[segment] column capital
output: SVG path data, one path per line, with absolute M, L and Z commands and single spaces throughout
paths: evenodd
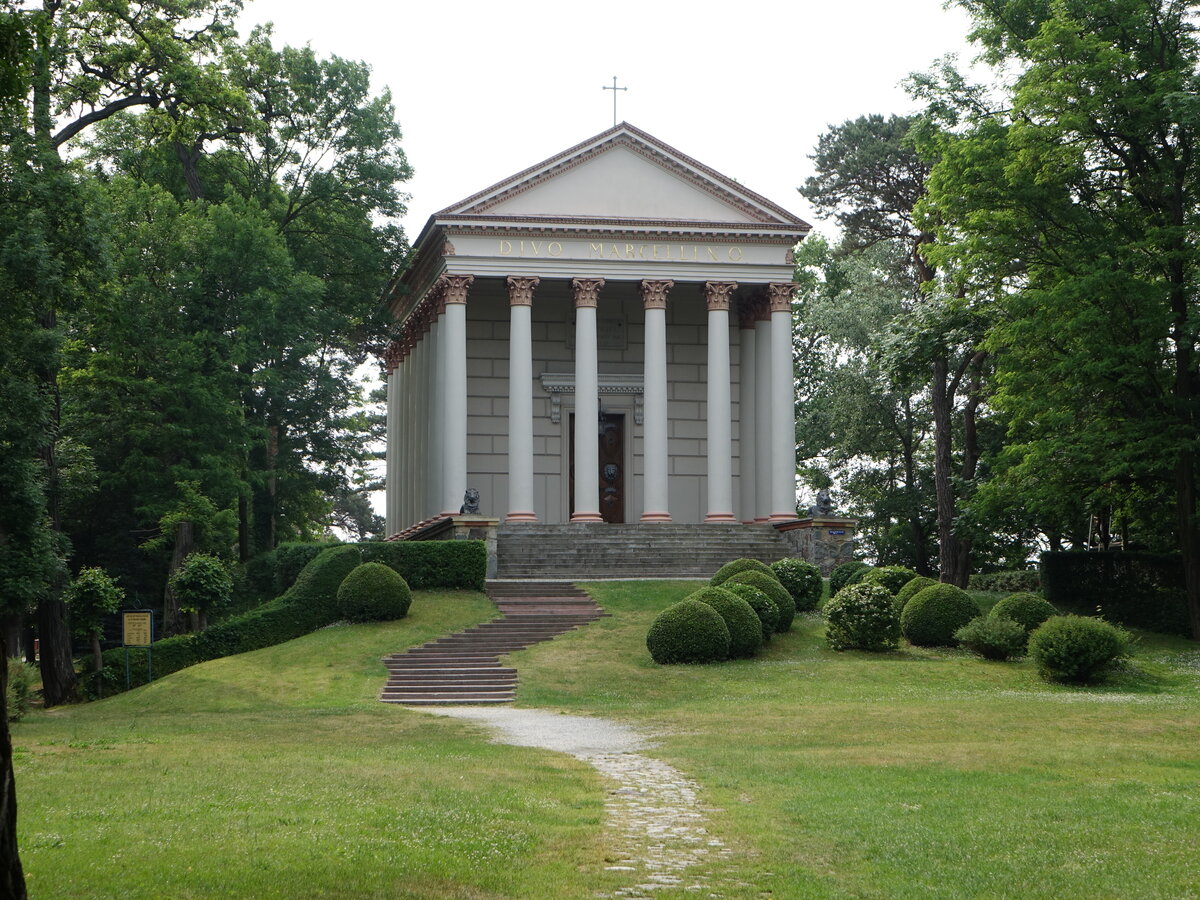
M 506 281 L 508 288 L 508 293 L 510 306 L 532 306 L 533 289 L 539 285 L 541 279 L 537 276 L 508 276 Z
M 403 352 L 403 348 L 401 342 L 397 340 L 391 340 L 385 348 L 383 355 L 384 368 L 389 374 L 397 368 L 402 360 Z
M 675 283 L 671 280 L 642 280 L 641 287 L 644 309 L 666 309 L 667 295 Z
M 571 284 L 575 308 L 597 308 L 599 290 L 604 286 L 605 282 L 603 278 L 573 278 Z
M 796 288 L 795 283 L 771 283 L 767 285 L 770 312 L 790 312 L 792 299 Z
M 474 275 L 455 275 L 443 274 L 439 280 L 442 287 L 443 299 L 444 304 L 466 304 L 468 290 L 474 279 Z
M 705 282 L 703 289 L 709 311 L 729 310 L 730 306 L 731 295 L 737 286 L 737 282 Z

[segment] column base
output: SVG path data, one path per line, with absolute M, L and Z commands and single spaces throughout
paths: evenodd
M 505 523 L 533 523 L 538 521 L 535 513 L 531 512 L 510 512 L 505 518 Z
M 661 512 L 645 512 L 640 518 L 640 522 L 645 523 L 671 523 L 672 519 L 669 513 Z
M 770 521 L 769 517 L 765 516 L 757 516 L 751 521 L 755 524 L 765 524 Z
M 571 516 L 570 523 L 601 523 L 604 521 L 602 517 L 599 513 L 587 512 L 577 512 Z
M 772 513 L 768 520 L 769 524 L 793 522 L 798 520 L 796 513 L 792 512 L 790 513 Z
M 704 524 L 737 524 L 738 520 L 730 513 L 708 513 L 704 520 Z

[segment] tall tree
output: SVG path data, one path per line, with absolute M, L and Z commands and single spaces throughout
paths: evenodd
M 955 303 L 940 300 L 935 269 L 924 253 L 934 233 L 917 218 L 917 206 L 924 196 L 931 163 L 917 148 L 914 133 L 923 122 L 915 117 L 871 115 L 844 123 L 823 134 L 813 157 L 817 172 L 801 190 L 820 211 L 835 216 L 844 231 L 844 248 L 850 252 L 888 242 L 906 248 L 900 267 L 928 300 L 916 308 L 918 327 L 905 330 L 909 340 L 896 356 L 908 364 L 901 368 L 913 388 L 917 367 L 925 371 L 919 381 L 928 390 L 933 416 L 935 490 L 937 495 L 938 567 L 942 581 L 965 586 L 971 567 L 971 542 L 958 524 L 962 486 L 974 480 L 978 464 L 977 423 L 985 352 L 978 345 L 978 336 L 948 328 L 943 320 Z M 963 439 L 957 454 L 962 466 L 955 478 L 954 418 L 961 417 Z
M 1200 51 L 1195 28 L 1195 4 L 1178 0 L 1063 0 L 1048 5 L 1014 0 L 963 0 L 989 58 L 1015 72 L 1009 108 L 970 118 L 962 137 L 948 143 L 930 179 L 931 201 L 944 224 L 930 257 L 951 265 L 963 281 L 992 294 L 1004 313 L 988 339 L 1002 359 L 996 402 L 1009 414 L 1023 456 L 1014 473 L 1064 486 L 1090 482 L 1096 491 L 1120 487 L 1152 498 L 1155 482 L 1171 486 L 1177 544 L 1182 551 L 1193 633 L 1200 639 L 1200 522 L 1196 471 L 1200 463 L 1200 310 L 1195 289 L 1200 271 L 1196 219 L 1200 198 L 1197 137 L 1200 132 Z

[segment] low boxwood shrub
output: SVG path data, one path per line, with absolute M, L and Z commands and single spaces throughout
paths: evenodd
M 824 586 L 819 567 L 807 561 L 793 558 L 787 558 L 772 563 L 770 567 L 776 577 L 791 595 L 797 611 L 801 612 L 816 609 L 822 595 Z
M 938 583 L 935 579 L 925 576 L 918 575 L 911 579 L 901 587 L 899 591 L 895 593 L 894 605 L 899 615 L 907 602 L 921 590 Z
M 341 616 L 352 622 L 386 621 L 405 618 L 411 604 L 411 592 L 407 583 L 397 572 L 382 563 L 366 562 L 353 569 L 342 582 L 337 591 L 337 603 Z
M 862 583 L 845 587 L 825 605 L 825 612 L 827 620 L 826 639 L 832 649 L 839 651 L 853 649 L 880 651 L 893 649 L 899 644 L 900 632 L 899 618 L 894 608 L 892 595 L 881 585 Z
M 969 588 L 976 590 L 994 592 L 1035 592 L 1041 589 L 1041 580 L 1039 570 L 1010 570 L 988 573 L 977 573 L 969 576 Z
M 835 567 L 830 576 L 830 596 L 834 596 L 846 586 L 857 581 L 872 566 L 860 561 L 851 561 Z
M 767 574 L 757 571 L 744 571 L 733 576 L 729 581 L 747 584 L 757 588 L 767 595 L 776 605 L 779 610 L 779 620 L 776 626 L 777 633 L 783 633 L 791 629 L 796 610 L 795 604 L 790 594 L 772 574 Z
M 996 603 L 989 614 L 993 617 L 1004 617 L 1015 621 L 1022 625 L 1027 635 L 1050 617 L 1059 614 L 1055 607 L 1037 593 L 1022 592 L 1009 595 Z
M 273 560 L 274 575 L 272 596 L 277 596 L 288 590 L 296 581 L 302 571 L 324 551 L 339 544 L 327 542 L 285 542 L 278 545 L 269 555 Z
M 954 637 L 960 644 L 983 658 L 996 661 L 1003 661 L 1022 654 L 1025 649 L 1027 633 L 1021 624 L 1007 617 L 997 617 L 989 615 L 976 617 L 955 632 Z
M 760 621 L 763 643 L 768 642 L 776 630 L 779 619 L 779 608 L 767 594 L 752 585 L 736 582 L 727 582 L 720 587 L 739 596 L 748 602 Z
M 706 663 L 720 661 L 728 658 L 731 639 L 725 620 L 711 605 L 695 600 L 685 599 L 665 609 L 656 617 L 647 634 L 646 645 L 653 659 L 660 664 L 693 663 Z
M 775 574 L 768 565 L 756 559 L 740 558 L 724 564 L 710 580 L 710 586 L 720 586 L 737 574 L 747 571 L 756 571 L 774 578 Z
M 894 596 L 911 580 L 918 574 L 914 571 L 904 566 L 883 566 L 874 568 L 863 573 L 858 583 L 880 584 Z
M 722 587 L 711 586 L 695 592 L 684 599 L 698 600 L 713 607 L 723 618 L 730 634 L 729 657 L 734 658 L 745 658 L 753 656 L 761 649 L 763 642 L 761 621 L 753 609 L 746 600 Z
M 1040 673 L 1045 679 L 1075 683 L 1091 683 L 1101 680 L 1114 663 L 1128 655 L 1132 639 L 1128 633 L 1098 618 L 1067 615 L 1050 617 L 1029 635 L 1028 653 Z
M 963 589 L 947 584 L 936 584 L 920 590 L 905 606 L 900 618 L 903 636 L 913 644 L 920 646 L 952 646 L 956 645 L 955 632 L 981 613 L 975 602 Z

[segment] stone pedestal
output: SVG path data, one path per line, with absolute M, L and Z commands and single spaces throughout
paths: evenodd
M 828 577 L 837 566 L 854 558 L 858 523 L 856 519 L 832 516 L 806 518 L 774 526 L 793 548 L 794 556 L 817 565 L 823 577 Z

